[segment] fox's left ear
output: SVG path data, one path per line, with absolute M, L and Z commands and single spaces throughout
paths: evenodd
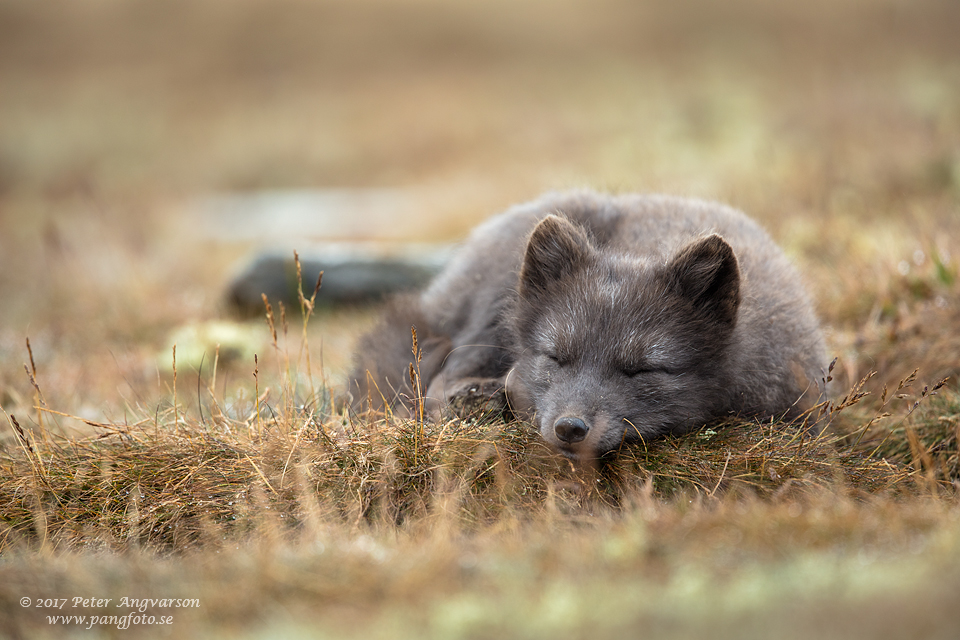
M 692 242 L 684 248 L 672 259 L 667 268 L 667 274 L 671 285 L 677 293 L 693 303 L 695 307 L 711 317 L 731 326 L 736 322 L 737 312 L 740 302 L 740 273 L 737 259 L 731 246 L 720 235 L 714 234 Z
M 556 282 L 579 269 L 588 261 L 593 252 L 588 236 L 582 228 L 563 217 L 554 215 L 547 215 L 533 230 L 527 244 L 519 280 L 520 293 L 524 296 L 543 294 Z

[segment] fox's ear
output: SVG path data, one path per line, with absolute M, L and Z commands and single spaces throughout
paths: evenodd
M 690 243 L 675 256 L 667 267 L 668 278 L 675 291 L 691 302 L 699 309 L 716 319 L 731 325 L 735 324 L 740 300 L 740 273 L 737 259 L 731 246 L 720 235 L 714 234 Z
M 561 216 L 549 215 L 537 224 L 528 241 L 519 280 L 520 292 L 523 296 L 540 294 L 546 291 L 550 284 L 576 271 L 585 264 L 593 250 L 587 235 L 583 229 Z

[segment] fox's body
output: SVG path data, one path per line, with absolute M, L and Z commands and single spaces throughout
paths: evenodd
M 512 410 L 536 424 L 545 440 L 568 455 L 590 457 L 616 448 L 623 442 L 685 432 L 724 416 L 794 415 L 811 406 L 821 395 L 816 382 L 823 374 L 823 345 L 818 323 L 795 271 L 770 237 L 743 213 L 715 203 L 660 196 L 610 196 L 579 192 L 553 195 L 514 208 L 478 227 L 452 262 L 418 298 L 394 304 L 379 327 L 362 340 L 352 381 L 355 406 L 386 401 L 399 409 L 410 406 L 410 325 L 416 325 L 424 357 L 418 366 L 427 402 L 438 408 L 467 391 L 505 386 Z

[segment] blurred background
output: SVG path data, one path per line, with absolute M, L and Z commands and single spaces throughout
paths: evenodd
M 262 319 L 239 320 L 225 301 L 228 285 L 247 256 L 270 246 L 306 248 L 327 240 L 457 241 L 480 219 L 548 190 L 587 187 L 617 191 L 657 191 L 722 200 L 758 217 L 799 264 L 825 321 L 843 385 L 877 368 L 883 381 L 922 367 L 929 376 L 953 373 L 959 359 L 956 269 L 960 240 L 960 4 L 951 0 L 811 0 L 807 2 L 619 0 L 92 0 L 61 2 L 0 1 L 0 403 L 8 413 L 30 414 L 38 394 L 23 367 L 34 369 L 46 404 L 91 420 L 130 420 L 139 410 L 149 414 L 170 392 L 171 346 L 180 344 L 181 390 L 195 386 L 204 342 L 231 343 L 236 363 L 223 356 L 222 392 L 252 383 L 252 352 L 268 356 L 274 351 Z M 342 377 L 354 335 L 372 322 L 370 309 L 351 306 L 324 309 L 310 323 L 314 376 Z M 317 217 L 242 217 L 221 205 L 301 193 L 325 203 Z M 301 331 L 293 327 L 288 338 L 295 352 Z

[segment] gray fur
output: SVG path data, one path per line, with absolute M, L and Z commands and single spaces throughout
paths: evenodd
M 416 325 L 424 355 L 420 374 L 428 405 L 435 413 L 468 389 L 505 387 L 513 411 L 535 423 L 546 441 L 571 457 L 591 457 L 618 448 L 622 442 L 683 433 L 724 416 L 795 416 L 818 401 L 825 362 L 819 325 L 796 273 L 778 247 L 758 225 L 737 210 L 711 202 L 654 195 L 610 196 L 587 192 L 548 195 L 488 220 L 475 230 L 456 257 L 419 297 L 394 304 L 379 327 L 362 339 L 351 384 L 355 408 L 387 402 L 399 411 L 410 410 L 410 325 Z

